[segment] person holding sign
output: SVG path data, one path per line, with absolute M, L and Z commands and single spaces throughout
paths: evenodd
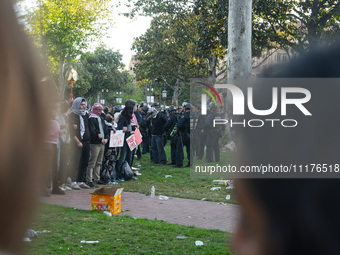
M 130 168 L 132 164 L 132 153 L 127 143 L 126 139 L 131 136 L 134 132 L 132 128 L 133 116 L 134 111 L 135 111 L 137 106 L 135 101 L 131 100 L 127 100 L 125 103 L 125 107 L 121 113 L 120 117 L 119 117 L 117 130 L 123 130 L 124 136 L 124 143 L 123 147 L 120 148 L 120 156 L 117 165 L 117 178 L 122 181 L 125 179 L 122 175 L 122 166 L 125 161 L 129 164 Z

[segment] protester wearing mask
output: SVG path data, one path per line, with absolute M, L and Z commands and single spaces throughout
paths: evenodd
M 105 124 L 104 120 L 101 116 L 103 107 L 100 103 L 95 103 L 92 108 L 92 112 L 91 112 L 89 117 L 90 137 L 90 155 L 91 155 L 89 164 L 87 172 L 87 181 L 89 187 L 94 187 L 94 183 L 99 184 L 105 184 L 100 181 L 100 171 L 102 163 L 105 147 L 105 145 L 108 141 L 108 131 Z

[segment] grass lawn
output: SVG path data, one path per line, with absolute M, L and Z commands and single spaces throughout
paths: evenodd
M 226 190 L 225 186 L 214 184 L 213 179 L 203 178 L 192 178 L 190 174 L 190 167 L 182 168 L 174 168 L 169 165 L 154 164 L 150 162 L 150 154 L 145 154 L 140 161 L 134 160 L 133 166 L 139 168 L 142 175 L 138 177 L 138 181 L 127 181 L 118 183 L 120 186 L 124 187 L 124 191 L 133 192 L 138 192 L 143 194 L 150 195 L 151 187 L 155 185 L 156 195 L 164 195 L 172 197 L 176 197 L 201 200 L 202 199 L 210 201 L 223 202 L 236 203 L 235 197 L 232 190 Z M 223 159 L 223 165 L 231 161 L 232 153 L 225 152 L 221 152 L 221 159 Z M 165 148 L 168 160 L 170 159 L 170 148 L 169 141 Z M 221 190 L 211 191 L 211 187 L 221 187 Z M 225 197 L 229 194 L 231 195 L 231 199 L 227 201 Z M 173 178 L 165 178 L 166 175 L 171 175 Z M 188 164 L 186 158 L 184 161 L 184 165 Z
M 34 221 L 31 228 L 40 232 L 38 238 L 34 239 L 31 243 L 27 243 L 26 254 L 118 254 L 231 254 L 229 246 L 230 234 L 216 230 L 209 230 L 172 224 L 154 220 L 137 219 L 127 216 L 123 216 L 109 217 L 100 212 L 94 211 L 86 211 L 52 205 L 43 205 L 39 212 L 38 220 Z M 88 241 L 100 241 L 96 244 L 79 243 L 83 240 Z M 198 247 L 194 245 L 197 240 L 202 241 L 205 245 Z M 179 239 L 175 237 L 182 235 L 186 237 L 185 239 Z

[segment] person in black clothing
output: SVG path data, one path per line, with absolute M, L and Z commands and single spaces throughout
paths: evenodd
M 117 130 L 122 130 L 125 134 L 124 139 L 124 143 L 123 147 L 120 148 L 120 156 L 118 160 L 116 168 L 117 168 L 117 176 L 118 180 L 124 180 L 122 169 L 123 164 L 126 160 L 127 162 L 131 168 L 132 162 L 132 154 L 130 149 L 126 141 L 126 139 L 135 132 L 132 129 L 132 122 L 137 122 L 137 120 L 133 118 L 133 114 L 135 111 L 137 107 L 136 102 L 132 100 L 127 100 L 125 103 L 125 107 L 121 113 L 120 117 L 119 117 Z
M 198 115 L 197 119 L 197 123 L 195 131 L 195 137 L 199 137 L 200 138 L 195 140 L 197 140 L 197 155 L 196 153 L 197 159 L 201 160 L 203 158 L 204 154 L 204 148 L 206 144 L 206 139 L 207 139 L 203 129 L 205 122 L 206 116 L 201 114 L 198 111 L 197 115 Z
M 158 110 L 160 110 L 159 103 L 153 103 L 152 106 L 152 111 L 151 115 L 146 120 L 150 121 L 151 129 L 151 159 L 153 163 L 157 163 L 166 164 L 167 161 L 165 152 L 164 147 L 164 139 L 163 135 L 164 131 L 164 126 L 167 120 L 165 115 Z
M 149 130 L 149 126 L 147 120 L 147 119 L 149 115 L 147 113 L 149 108 L 145 105 L 146 106 L 143 106 L 142 110 L 140 113 L 141 116 L 140 131 L 143 138 L 142 145 L 142 155 L 147 153 L 149 152 L 150 144 L 149 139 L 150 141 Z
M 176 108 L 174 106 L 170 106 L 168 110 L 169 114 L 169 116 L 166 123 L 164 127 L 164 130 L 170 133 L 170 137 L 171 155 L 171 163 L 170 161 L 169 165 L 175 165 L 176 163 L 176 146 L 178 137 L 175 135 L 174 135 L 172 131 L 173 131 L 177 123 L 177 117 L 175 113 L 176 112 Z
M 187 163 L 186 167 L 190 167 L 191 160 L 189 159 L 191 158 L 190 153 L 190 112 L 191 106 L 190 104 L 186 104 L 184 108 L 184 113 L 181 117 L 177 125 L 177 127 L 175 131 L 174 130 L 175 134 L 178 134 L 178 138 L 176 148 L 176 165 L 173 167 L 182 167 L 183 165 L 184 152 L 183 151 L 183 146 L 186 146 L 187 155 L 188 161 L 188 165 Z
M 141 113 L 141 107 L 139 107 L 138 110 L 137 109 L 134 113 L 136 117 L 138 124 L 139 125 L 142 121 L 142 117 L 140 113 Z M 138 146 L 136 150 L 137 160 L 140 160 L 141 158 L 141 144 L 139 145 Z M 132 161 L 133 163 L 133 159 L 134 159 L 132 156 Z M 140 104 L 143 105 L 143 103 Z
M 215 162 L 219 162 L 220 160 L 220 153 L 219 140 L 221 136 L 221 134 L 220 127 L 213 127 L 213 121 L 219 116 L 216 105 L 212 102 L 209 106 L 209 112 L 206 118 L 206 120 L 203 127 L 205 131 L 207 139 L 206 142 L 207 147 L 206 156 L 206 161 L 209 162 L 213 162 L 213 154 L 215 154 Z
M 116 171 L 115 164 L 116 166 L 117 153 L 116 148 L 110 148 L 109 146 L 109 142 L 105 143 L 105 149 L 103 159 L 102 167 L 100 175 L 100 179 L 103 183 L 112 182 L 116 181 Z M 111 134 L 116 132 L 116 130 L 113 126 L 114 121 L 113 118 L 113 113 L 109 113 L 105 121 L 105 124 L 108 130 L 109 137 L 107 141 L 110 141 L 111 135 Z
M 103 159 L 104 152 L 105 148 L 105 144 L 108 142 L 108 138 L 109 134 L 103 118 L 101 117 L 103 106 L 99 103 L 95 103 L 92 108 L 92 111 L 89 117 L 90 137 L 90 141 L 91 155 L 89 165 L 87 171 L 87 182 L 90 187 L 94 187 L 94 183 L 103 184 L 100 180 L 100 171 Z
M 71 141 L 71 165 L 70 169 L 73 169 L 73 173 L 68 181 L 67 185 L 74 189 L 80 190 L 80 185 L 84 188 L 89 188 L 85 183 L 87 170 L 90 154 L 90 135 L 88 123 L 88 116 L 85 111 L 85 98 L 79 97 L 73 101 L 71 109 L 71 113 L 69 117 L 69 125 Z M 79 185 L 75 182 L 71 181 L 78 181 Z

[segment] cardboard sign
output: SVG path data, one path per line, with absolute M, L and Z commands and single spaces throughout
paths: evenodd
M 136 143 L 136 141 L 135 137 L 136 136 L 133 135 L 129 136 L 126 140 L 129 147 L 131 151 L 139 145 Z
M 134 134 L 137 145 L 141 144 L 142 142 L 142 136 L 138 128 L 136 129 Z
M 111 148 L 114 147 L 123 147 L 124 141 L 124 135 L 123 130 L 117 130 L 116 133 L 113 133 L 113 131 L 111 131 L 109 147 Z

